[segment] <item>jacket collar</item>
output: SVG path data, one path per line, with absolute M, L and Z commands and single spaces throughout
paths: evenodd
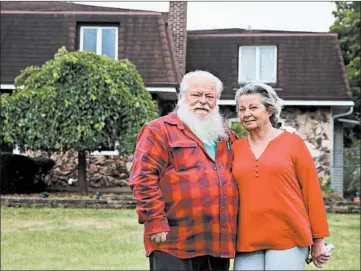
M 177 115 L 176 110 L 174 110 L 165 117 L 164 121 L 172 125 L 177 125 L 178 128 L 182 130 L 184 130 L 184 124 L 179 118 Z

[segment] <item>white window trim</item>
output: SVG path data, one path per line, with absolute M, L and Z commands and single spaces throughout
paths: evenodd
M 311 101 L 299 100 L 284 100 L 283 105 L 284 106 L 332 106 L 353 106 L 355 105 L 353 101 L 319 101 L 315 100 Z M 236 103 L 235 100 L 219 100 L 218 105 L 234 105 L 235 107 Z
M 147 91 L 152 92 L 161 92 L 176 93 L 176 89 L 173 87 L 146 87 Z
M 100 55 L 102 54 L 101 50 L 102 46 L 102 30 L 105 29 L 114 29 L 115 31 L 115 59 L 118 60 L 118 27 L 114 26 L 110 27 L 111 26 L 81 26 L 80 29 L 80 41 L 79 50 L 82 51 L 83 51 L 83 45 L 84 47 L 83 41 L 84 33 L 84 29 L 96 29 L 97 31 L 96 53 L 96 54 Z
M 176 93 L 176 88 L 172 87 L 146 87 L 146 90 L 150 92 L 159 92 L 172 93 Z M 11 90 L 15 89 L 15 85 L 13 84 L 1 84 L 1 89 L 7 89 Z
M 15 88 L 14 84 L 1 84 L 0 88 L 2 89 L 11 90 L 15 89 Z
M 278 69 L 277 57 L 278 53 L 277 46 L 273 45 L 261 45 L 259 46 L 239 46 L 238 57 L 239 60 L 238 65 L 238 83 L 242 84 L 249 83 L 251 83 L 247 81 L 243 81 L 241 77 L 241 69 L 242 53 L 241 55 L 242 48 L 248 47 L 249 48 L 256 48 L 256 65 L 255 63 L 256 70 L 256 74 L 255 72 L 256 77 L 255 81 L 259 82 L 268 83 L 276 83 L 277 81 L 277 67 Z M 274 72 L 273 77 L 276 79 L 273 81 L 263 81 L 259 79 L 260 69 L 260 48 L 263 47 L 270 47 L 274 48 L 275 52 L 274 57 Z

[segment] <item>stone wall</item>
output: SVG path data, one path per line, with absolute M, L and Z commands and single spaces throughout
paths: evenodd
M 326 178 L 330 173 L 330 158 L 332 147 L 332 137 L 331 124 L 332 118 L 330 108 L 324 107 L 317 108 L 313 107 L 304 107 L 300 108 L 290 107 L 286 107 L 282 112 L 281 116 L 283 125 L 292 127 L 296 129 L 298 134 L 305 140 L 305 142 L 313 157 L 318 173 L 321 178 Z
M 86 208 L 109 209 L 135 209 L 136 203 L 131 193 L 122 195 L 116 194 L 104 194 L 98 199 L 84 196 L 83 198 L 66 198 L 56 197 L 56 195 L 52 198 L 27 197 L 9 196 L 1 196 L 1 205 L 5 207 L 27 207 L 38 208 L 42 207 L 51 208 Z M 325 204 L 325 208 L 328 213 L 337 213 L 360 214 L 360 204 L 355 204 L 349 201 L 341 200 L 342 199 L 334 200 L 328 198 L 324 198 Z
M 89 187 L 97 188 L 120 187 L 128 186 L 128 180 L 129 174 L 132 164 L 131 162 L 133 158 L 132 156 L 115 156 L 93 155 L 87 155 L 87 179 L 89 183 Z M 49 157 L 54 160 L 55 164 L 49 175 L 46 176 L 44 180 L 48 186 L 76 186 L 78 177 L 78 167 L 77 152 L 73 151 L 69 151 L 64 153 L 54 153 Z M 28 151 L 23 154 L 34 157 L 40 156 L 47 157 L 47 153 Z
M 62 198 L 58 197 L 52 198 L 21 197 L 11 196 L 1 196 L 1 205 L 5 207 L 24 207 L 39 208 L 43 207 L 48 208 L 81 208 L 104 209 L 135 209 L 136 203 L 131 194 L 127 195 L 116 195 L 111 194 L 107 195 L 102 195 L 100 199 L 86 197 L 80 198 Z

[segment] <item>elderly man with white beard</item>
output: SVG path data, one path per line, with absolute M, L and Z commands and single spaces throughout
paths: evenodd
M 236 138 L 234 133 L 224 127 L 224 123 L 217 104 L 223 89 L 222 81 L 207 71 L 195 71 L 187 74 L 183 77 L 180 87 L 179 101 L 175 110 L 166 116 L 157 119 L 146 124 L 139 133 L 130 178 L 130 183 L 137 205 L 136 210 L 138 214 L 139 223 L 144 224 L 144 247 L 150 263 L 150 270 L 229 270 L 230 258 L 234 258 L 238 209 L 238 192 L 237 187 L 232 177 L 231 168 L 233 158 L 231 145 Z

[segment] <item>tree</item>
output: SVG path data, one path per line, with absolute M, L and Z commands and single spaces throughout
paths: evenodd
M 338 34 L 344 62 L 346 68 L 347 76 L 353 96 L 355 104 L 354 111 L 354 116 L 360 121 L 361 102 L 360 97 L 361 93 L 360 89 L 361 85 L 360 70 L 360 60 L 361 47 L 360 30 L 361 32 L 360 22 L 361 2 L 352 1 L 354 2 L 343 2 L 335 2 L 336 6 L 336 10 L 332 12 L 335 18 L 334 24 L 330 27 L 330 31 Z M 344 128 L 344 144 L 345 148 L 344 159 L 344 180 L 345 196 L 347 197 L 360 190 L 360 153 L 359 149 L 361 146 L 361 133 L 360 124 L 352 128 Z
M 117 149 L 122 156 L 133 153 L 137 134 L 144 123 L 157 117 L 156 110 L 156 105 L 145 88 L 141 77 L 132 63 L 127 60 L 113 60 L 105 56 L 101 56 L 91 52 L 68 52 L 64 47 L 59 49 L 55 57 L 40 67 L 28 66 L 15 80 L 15 90 L 11 95 L 3 94 L 1 98 L 1 115 L 2 123 L 1 132 L 5 143 L 16 145 L 23 150 L 34 150 L 55 151 L 78 150 L 79 186 L 83 192 L 87 192 L 86 171 L 86 152 L 106 149 L 110 150 Z
M 361 85 L 360 68 L 360 62 L 361 60 L 360 55 L 361 51 L 360 49 L 361 43 L 360 33 L 361 31 L 360 22 L 361 2 L 351 1 L 353 2 L 347 1 L 344 2 L 340 1 L 335 2 L 337 8 L 332 12 L 336 20 L 330 28 L 330 31 L 338 34 L 339 39 L 347 74 L 348 80 L 352 91 L 355 104 L 354 116 L 360 121 L 361 102 L 360 97 L 361 93 L 360 89 Z M 346 145 L 351 145 L 353 136 L 361 140 L 361 135 L 360 124 L 354 128 L 353 131 L 346 129 Z

